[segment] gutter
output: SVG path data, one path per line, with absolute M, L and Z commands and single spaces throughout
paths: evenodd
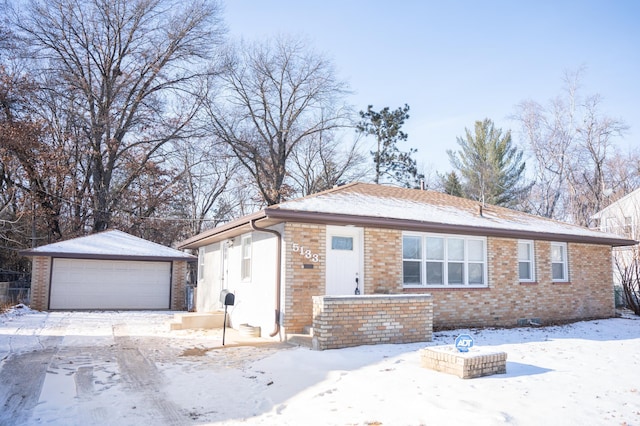
M 276 258 L 276 299 L 275 320 L 274 331 L 268 336 L 275 337 L 280 331 L 280 322 L 281 300 L 281 267 L 282 255 L 281 251 L 282 243 L 282 236 L 280 232 L 275 230 L 257 227 L 255 223 L 258 219 L 250 219 L 250 225 L 252 230 L 257 231 L 270 233 L 276 235 L 277 241 Z

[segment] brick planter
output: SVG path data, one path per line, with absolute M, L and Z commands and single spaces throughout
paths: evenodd
M 317 350 L 334 349 L 360 345 L 421 342 L 431 341 L 432 335 L 433 312 L 431 296 L 427 294 L 419 295 L 371 295 L 349 296 L 313 296 L 314 309 L 313 332 L 313 348 Z
M 455 375 L 463 379 L 466 379 L 506 373 L 506 363 L 507 355 L 505 352 L 493 351 L 475 347 L 471 348 L 469 352 L 460 352 L 453 346 L 426 347 L 420 351 L 421 355 L 422 366 L 437 371 Z

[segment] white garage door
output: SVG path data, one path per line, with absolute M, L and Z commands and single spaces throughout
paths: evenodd
M 68 259 L 53 258 L 50 300 L 50 309 L 168 309 L 170 305 L 170 262 L 129 261 Z

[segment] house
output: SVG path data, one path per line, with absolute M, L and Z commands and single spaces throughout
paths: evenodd
M 533 321 L 542 323 L 612 317 L 615 313 L 611 272 L 611 248 L 636 243 L 630 239 L 494 206 L 481 205 L 477 202 L 436 192 L 362 183 L 353 183 L 309 196 L 274 205 L 197 235 L 179 244 L 180 249 L 198 249 L 197 312 L 209 312 L 221 309 L 220 292 L 226 290 L 235 293 L 235 303 L 230 312 L 232 326 L 247 324 L 261 327 L 263 335 L 286 337 L 320 325 L 317 308 L 319 297 L 348 298 L 352 301 L 373 295 L 390 296 L 385 302 L 393 303 L 396 297 L 426 295 L 430 297 L 434 328 L 446 328 L 468 326 L 513 326 Z M 341 312 L 375 316 L 381 306 L 365 311 L 360 307 Z M 411 309 L 413 301 L 408 304 L 396 310 Z M 389 327 L 389 321 L 375 327 Z
M 22 251 L 22 255 L 32 257 L 31 308 L 39 310 L 66 310 L 87 309 L 96 310 L 145 309 L 162 310 L 185 310 L 185 289 L 188 263 L 196 260 L 195 256 L 139 238 L 117 230 L 103 232 Z
M 591 217 L 596 220 L 598 227 L 601 231 L 613 233 L 622 237 L 636 240 L 640 239 L 640 231 L 638 227 L 640 223 L 640 189 L 637 189 L 611 204 Z M 637 245 L 613 248 L 613 277 L 616 288 L 616 305 L 622 305 L 631 302 L 630 298 L 634 298 L 636 308 L 638 305 L 638 296 L 633 297 L 630 291 L 638 295 L 638 285 L 629 279 L 637 275 L 635 266 L 640 258 Z M 626 292 L 622 282 L 627 281 L 627 287 Z M 635 287 L 634 291 L 631 287 Z
M 597 221 L 597 226 L 601 231 L 613 233 L 623 237 L 637 240 L 639 236 L 638 227 L 640 224 L 640 189 L 637 189 L 611 204 L 595 214 L 592 218 Z

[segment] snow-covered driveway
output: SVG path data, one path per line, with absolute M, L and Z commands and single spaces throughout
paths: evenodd
M 0 425 L 272 425 L 497 425 L 640 425 L 640 318 L 634 316 L 576 323 L 564 326 L 508 329 L 462 330 L 436 333 L 431 343 L 367 346 L 318 352 L 281 344 L 233 345 L 233 331 L 222 349 L 220 330 L 168 331 L 169 312 L 58 312 L 46 313 L 17 310 L 10 314 L 0 314 Z M 507 352 L 507 374 L 467 380 L 421 368 L 419 350 L 428 345 L 450 344 L 462 332 L 472 334 L 476 344 Z
M 191 405 L 199 391 L 181 380 L 180 375 L 195 380 L 208 376 L 211 381 L 231 368 L 241 368 L 248 363 L 269 355 L 282 345 L 265 344 L 252 346 L 234 346 L 233 331 L 228 330 L 225 348 L 221 348 L 221 330 L 170 331 L 167 323 L 173 315 L 168 312 L 58 312 L 44 313 L 18 309 L 7 315 L 0 314 L 0 425 L 58 424 L 63 425 L 140 425 L 144 424 L 169 425 L 195 424 L 202 417 L 207 417 L 208 408 Z M 218 356 L 214 353 L 225 351 Z

